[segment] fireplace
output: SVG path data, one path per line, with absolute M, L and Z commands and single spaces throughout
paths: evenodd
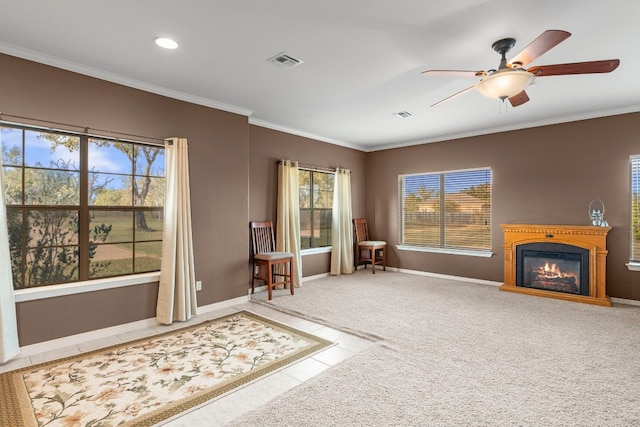
M 500 288 L 501 290 L 607 306 L 611 306 L 610 298 L 606 294 L 606 236 L 611 227 L 550 225 L 502 224 L 505 235 L 504 252 L 504 283 Z
M 516 249 L 516 286 L 582 295 L 589 295 L 589 251 L 579 247 L 564 244 L 546 243 L 530 243 L 518 245 Z

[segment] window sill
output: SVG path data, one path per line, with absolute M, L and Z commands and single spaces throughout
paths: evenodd
M 396 245 L 397 250 L 402 250 L 420 252 L 436 253 L 445 254 L 458 255 L 480 257 L 490 258 L 495 254 L 491 251 L 481 250 L 469 250 L 457 249 L 445 248 L 427 247 L 404 245 Z
M 300 251 L 301 256 L 311 255 L 323 253 L 330 253 L 332 248 L 331 246 L 327 246 L 329 247 L 312 248 L 308 249 L 304 249 Z
M 626 264 L 625 264 L 630 271 L 640 271 L 640 263 L 638 262 L 630 262 Z
M 110 278 L 98 279 L 87 281 L 45 286 L 35 288 L 14 290 L 15 302 L 23 302 L 89 292 L 116 288 L 160 281 L 160 272 L 152 272 L 150 273 L 144 273 L 133 275 Z

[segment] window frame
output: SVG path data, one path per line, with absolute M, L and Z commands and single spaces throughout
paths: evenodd
M 129 286 L 140 285 L 159 282 L 160 278 L 160 271 L 156 272 L 131 274 L 133 275 L 118 276 L 77 282 L 71 282 L 63 284 L 50 285 L 14 290 L 15 302 L 23 302 L 84 293 L 119 288 Z
M 163 145 L 70 131 L 12 123 L 0 122 L 0 127 L 19 131 L 21 136 L 21 164 L 17 165 L 10 164 L 2 166 L 19 169 L 23 177 L 20 204 L 7 204 L 7 210 L 17 212 L 21 217 L 35 211 L 70 211 L 78 213 L 78 227 L 74 238 L 76 242 L 74 246 L 78 252 L 76 280 L 59 281 L 28 287 L 13 289 L 17 301 L 25 301 L 113 288 L 153 282 L 159 280 L 160 273 L 159 268 L 136 272 L 136 262 L 139 255 L 134 249 L 135 245 L 149 243 L 162 246 L 162 234 L 149 239 L 138 239 L 133 229 L 130 241 L 118 240 L 99 244 L 132 244 L 131 257 L 131 270 L 120 274 L 91 275 L 90 269 L 91 259 L 89 254 L 90 242 L 90 227 L 96 225 L 92 220 L 92 213 L 99 211 L 115 211 L 131 213 L 133 226 L 137 212 L 159 212 L 161 216 L 164 209 L 164 194 L 162 194 L 162 206 L 141 206 L 134 201 L 129 205 L 111 206 L 93 203 L 89 200 L 89 184 L 91 171 L 88 166 L 88 148 L 93 143 L 102 141 L 109 143 L 125 143 L 134 146 L 147 146 L 162 149 L 161 158 L 165 155 Z M 79 157 L 78 164 L 71 169 L 79 174 L 79 201 L 72 205 L 40 204 L 26 204 L 24 189 L 25 182 L 24 175 L 26 170 L 31 169 L 49 170 L 53 167 L 38 165 L 31 165 L 26 162 L 25 141 L 28 131 L 40 134 L 56 134 L 78 139 L 78 149 Z M 148 170 L 149 174 L 140 173 L 132 163 L 131 173 L 124 174 L 132 179 L 165 178 L 165 165 L 160 165 L 161 174 L 156 170 Z M 21 269 L 25 275 L 25 254 L 31 249 L 25 240 L 11 250 L 21 251 L 23 262 Z M 26 231 L 22 224 L 22 235 Z
M 637 231 L 633 231 L 637 224 L 638 228 L 637 233 L 640 233 L 640 154 L 638 154 L 629 156 L 629 236 L 629 244 L 628 249 L 629 251 L 627 267 L 630 271 L 640 271 L 640 248 L 638 248 L 638 259 L 634 259 L 634 235 Z M 634 202 L 634 193 L 638 199 Z M 638 191 L 633 191 L 635 186 Z M 640 247 L 640 238 L 638 244 Z
M 310 216 L 311 236 L 314 234 L 314 213 L 318 212 L 329 211 L 331 219 L 333 206 L 333 197 L 334 185 L 331 189 L 330 208 L 316 208 L 314 205 L 314 174 L 320 173 L 330 175 L 331 175 L 335 181 L 335 173 L 336 172 L 317 168 L 305 167 L 298 167 L 298 176 L 300 181 L 301 172 L 308 173 L 310 174 L 309 181 L 309 196 L 310 204 L 309 208 L 303 208 L 301 202 L 299 203 L 300 221 L 302 221 L 302 210 L 310 210 Z M 332 221 L 330 220 L 327 227 L 329 244 L 321 246 L 313 246 L 313 237 L 303 237 L 300 232 L 300 249 L 302 255 L 306 255 L 330 252 L 332 247 L 331 234 Z M 304 247 L 303 243 L 303 239 L 310 239 L 311 245 L 310 247 Z
M 448 254 L 479 257 L 490 257 L 495 254 L 492 250 L 493 244 L 492 234 L 493 222 L 493 170 L 489 167 L 474 168 L 405 174 L 398 175 L 398 243 L 395 247 L 399 250 L 418 252 Z M 482 172 L 484 171 L 488 172 L 490 189 L 489 194 L 489 207 L 488 211 L 489 221 L 489 237 L 488 248 L 465 248 L 446 245 L 446 219 L 442 219 L 447 215 L 446 202 L 446 195 L 445 191 L 447 175 L 459 174 L 467 172 Z M 405 206 L 404 199 L 405 179 L 409 177 L 437 177 L 439 182 L 438 199 L 436 203 L 439 205 L 438 224 L 440 229 L 438 237 L 439 245 L 425 244 L 405 243 L 405 217 L 404 213 Z

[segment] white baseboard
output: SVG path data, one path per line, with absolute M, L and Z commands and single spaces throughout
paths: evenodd
M 459 276 L 447 275 L 435 273 L 404 269 L 400 269 L 393 267 L 386 267 L 392 271 L 403 272 L 403 273 L 419 275 L 440 278 L 462 281 L 468 282 L 488 285 L 495 286 L 500 286 L 504 283 L 498 282 L 485 280 L 472 278 L 463 277 Z M 640 301 L 620 298 L 615 297 L 611 297 L 611 302 L 615 304 L 623 304 L 636 306 L 640 306 Z
M 74 335 L 69 336 L 25 346 L 20 348 L 20 357 L 43 353 L 49 351 L 79 344 L 85 342 L 125 333 L 145 328 L 153 327 L 159 325 L 155 317 L 142 320 Z M 250 301 L 247 296 L 232 299 L 219 302 L 197 308 L 197 313 L 202 314 L 226 308 Z
M 636 300 L 624 299 L 623 298 L 611 297 L 611 302 L 615 304 L 624 304 L 628 305 L 639 306 L 640 308 L 640 301 Z
M 204 306 L 198 307 L 198 314 L 201 314 L 210 312 L 230 307 L 250 301 L 248 296 L 243 296 L 223 301 Z
M 25 346 L 20 348 L 20 357 L 28 356 L 78 344 L 89 341 L 129 332 L 159 325 L 155 317 L 143 320 L 83 333 Z M 450 275 L 391 267 L 386 268 L 391 271 L 424 276 L 462 281 L 473 283 L 495 286 L 499 286 L 503 283 L 493 281 Z M 240 297 L 215 303 L 197 308 L 198 313 L 202 314 L 238 305 L 249 301 L 249 295 Z M 612 303 L 631 305 L 640 307 L 640 301 L 613 297 L 611 299 Z M 329 272 L 302 278 L 302 282 L 310 281 L 329 276 Z M 266 286 L 256 287 L 256 290 L 266 290 Z
M 501 286 L 504 282 L 500 282 L 485 280 L 481 279 L 450 275 L 428 272 L 413 270 L 393 268 L 394 267 L 386 267 L 394 271 L 410 274 L 440 278 L 467 282 L 487 285 L 496 286 Z
M 324 273 L 311 276 L 303 277 L 302 280 L 303 283 L 307 281 L 315 280 L 318 279 L 330 276 L 330 273 L 328 272 L 326 273 Z
M 315 280 L 321 278 L 330 276 L 330 273 L 321 273 L 323 274 L 319 274 L 311 276 L 302 277 L 302 283 L 312 280 Z M 255 292 L 259 292 L 268 290 L 266 285 L 262 285 L 260 286 L 256 286 L 255 288 Z M 251 294 L 251 290 L 249 287 L 248 292 L 249 296 Z

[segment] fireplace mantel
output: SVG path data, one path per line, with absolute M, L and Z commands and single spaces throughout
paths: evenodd
M 567 225 L 501 224 L 504 234 L 504 283 L 500 288 L 500 290 L 586 303 L 604 306 L 611 306 L 610 298 L 606 294 L 606 237 L 611 227 Z M 517 286 L 516 269 L 516 249 L 518 245 L 537 242 L 559 243 L 579 247 L 589 251 L 589 295 L 581 295 Z

